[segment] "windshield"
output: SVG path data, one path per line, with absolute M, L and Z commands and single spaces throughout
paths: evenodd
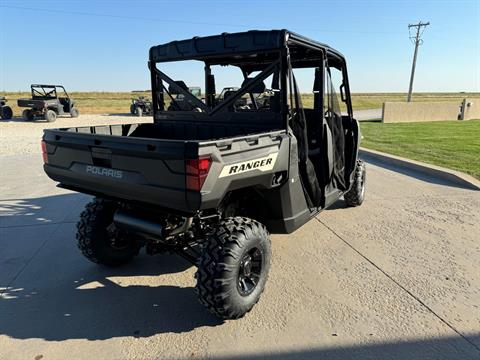
M 190 87 L 189 89 L 190 93 L 192 93 L 195 97 L 200 98 L 201 96 L 201 88 L 199 87 Z

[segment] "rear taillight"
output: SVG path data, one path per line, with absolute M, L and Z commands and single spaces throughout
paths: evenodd
M 186 159 L 186 188 L 190 190 L 200 191 L 205 181 L 209 171 L 212 161 L 211 156 L 201 157 L 197 159 Z
M 41 146 L 42 152 L 43 162 L 46 164 L 48 164 L 48 158 L 46 145 L 45 141 L 42 140 L 41 142 Z

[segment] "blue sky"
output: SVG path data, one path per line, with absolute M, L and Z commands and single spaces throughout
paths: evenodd
M 414 91 L 480 91 L 480 0 L 432 1 L 286 1 L 279 0 L 233 1 L 108 1 L 59 1 L 0 0 L 0 91 L 27 90 L 31 82 L 63 83 L 70 91 L 104 90 L 109 91 L 126 91 L 149 88 L 147 65 L 148 50 L 150 46 L 170 41 L 204 35 L 258 29 L 286 28 L 330 45 L 339 50 L 347 57 L 352 92 L 407 92 L 414 45 L 409 41 L 407 25 L 420 20 L 432 22 L 423 34 L 424 44 L 420 47 Z M 196 67 L 182 62 L 170 68 L 175 75 L 181 75 L 193 85 L 201 79 Z

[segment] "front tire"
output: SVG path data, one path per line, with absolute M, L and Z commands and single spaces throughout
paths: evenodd
M 79 115 L 79 110 L 76 108 L 71 108 L 70 110 L 70 114 L 72 118 L 77 118 Z
M 142 117 L 143 113 L 143 111 L 141 107 L 137 107 L 135 110 L 135 115 L 139 117 Z
M 85 210 L 81 213 L 79 222 L 77 224 L 77 244 L 83 255 L 92 262 L 105 265 L 111 267 L 116 267 L 128 263 L 138 252 L 138 247 L 135 242 L 127 238 L 126 234 L 116 230 L 113 224 L 113 217 L 118 205 L 114 202 L 99 198 L 95 198 L 93 201 L 87 204 Z
M 271 250 L 271 244 L 268 236 L 268 232 L 264 225 L 252 219 L 241 217 L 232 217 L 221 221 L 210 235 L 202 254 L 199 259 L 198 265 L 196 291 L 200 301 L 212 313 L 224 319 L 236 319 L 244 316 L 258 302 L 266 283 L 270 266 Z
M 345 201 L 348 206 L 352 207 L 359 206 L 363 203 L 365 195 L 366 173 L 366 167 L 364 162 L 358 159 L 354 177 L 354 181 L 351 188 L 344 196 Z
M 45 113 L 44 118 L 49 122 L 55 122 L 57 117 L 57 115 L 55 111 L 51 110 L 47 110 Z

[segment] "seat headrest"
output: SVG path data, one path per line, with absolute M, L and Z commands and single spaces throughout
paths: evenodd
M 224 96 L 224 100 L 225 100 L 229 98 L 234 95 L 237 91 L 233 90 L 228 90 L 230 91 L 226 91 L 223 96 Z

